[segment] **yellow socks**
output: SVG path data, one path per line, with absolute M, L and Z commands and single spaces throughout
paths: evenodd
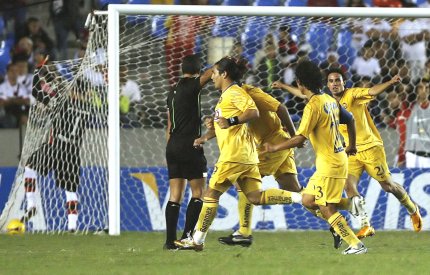
M 409 214 L 412 214 L 416 212 L 416 206 L 412 201 L 407 193 L 405 193 L 402 198 L 401 200 L 400 198 L 400 203 L 406 208 Z
M 210 226 L 217 214 L 218 200 L 207 197 L 203 197 L 203 204 L 196 227 L 196 231 L 193 236 L 194 240 L 196 244 L 200 244 L 204 243 L 206 235 Z
M 356 236 L 349 226 L 348 225 L 344 217 L 338 212 L 337 212 L 331 216 L 328 220 L 329 224 L 334 228 L 335 232 L 341 236 L 343 240 L 353 247 L 357 247 L 357 245 L 361 242 Z
M 266 189 L 268 190 L 263 191 L 260 198 L 260 204 L 263 205 L 286 204 L 290 204 L 293 202 L 292 199 L 291 192 L 279 189 Z
M 239 219 L 239 223 L 240 227 L 239 230 L 240 234 L 241 234 L 246 237 L 252 234 L 252 227 L 251 223 L 252 219 L 253 204 L 251 204 L 244 193 L 240 190 L 238 190 L 238 203 Z

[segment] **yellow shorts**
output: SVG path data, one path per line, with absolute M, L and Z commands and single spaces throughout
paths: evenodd
M 233 183 L 238 182 L 240 186 L 243 193 L 247 194 L 254 191 L 261 190 L 262 188 L 261 176 L 257 164 L 244 164 L 229 162 L 220 162 L 215 165 L 214 171 L 212 175 L 209 183 L 209 187 L 220 192 L 225 192 L 231 187 Z
M 345 185 L 346 179 L 340 178 L 332 178 L 318 175 L 317 173 L 314 173 L 303 192 L 303 193 L 315 196 L 315 200 L 316 204 L 321 205 L 327 205 L 327 203 L 339 203 L 342 197 L 343 190 Z
M 362 174 L 364 170 L 373 178 L 379 182 L 388 180 L 391 176 L 387 163 L 386 158 L 385 151 L 383 146 L 375 146 L 368 149 L 358 153 L 354 156 L 349 156 L 348 161 L 348 174 L 353 176 L 359 179 Z
M 293 149 L 288 149 L 290 150 L 285 150 L 277 152 L 272 153 L 268 153 L 260 155 L 259 156 L 260 163 L 258 165 L 261 176 L 265 176 L 274 175 L 276 179 L 280 175 L 288 173 L 291 174 L 297 174 L 297 170 L 296 168 Z

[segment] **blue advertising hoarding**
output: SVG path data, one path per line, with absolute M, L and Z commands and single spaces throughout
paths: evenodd
M 165 167 L 149 167 L 144 168 L 121 168 L 121 230 L 144 231 L 164 230 L 165 226 L 164 210 L 169 194 L 167 171 Z M 359 184 L 360 193 L 366 198 L 366 209 L 371 219 L 372 225 L 379 230 L 403 230 L 412 228 L 408 213 L 393 195 L 385 193 L 377 182 L 364 173 Z M 106 227 L 107 221 L 107 206 L 106 177 L 106 172 L 102 169 L 92 167 L 83 169 L 83 174 L 78 192 L 80 203 L 79 225 L 83 228 L 91 230 Z M 328 229 L 327 223 L 313 216 L 300 205 L 294 205 L 276 205 L 255 207 L 252 222 L 253 228 L 265 230 L 284 230 L 289 229 L 300 230 L 317 229 Z M 395 181 L 404 186 L 412 199 L 420 205 L 424 223 L 424 230 L 430 230 L 430 169 L 392 169 L 392 175 Z M 42 204 L 46 206 L 43 216 L 47 230 L 64 226 L 66 229 L 65 202 L 65 197 L 59 189 L 55 187 L 52 174 L 39 185 Z M 212 226 L 212 230 L 230 230 L 238 227 L 237 197 L 236 190 L 232 188 L 221 197 L 217 217 Z M 0 167 L 0 210 L 3 210 L 15 176 L 16 168 Z M 183 228 L 187 203 L 190 198 L 190 190 L 186 189 L 179 219 L 179 229 Z M 299 182 L 304 186 L 315 170 L 312 168 L 299 168 Z M 277 184 L 273 177 L 265 177 L 263 181 L 263 188 L 276 187 Z M 353 228 L 359 228 L 359 221 L 351 216 L 347 216 Z M 25 202 L 22 195 L 18 203 L 21 213 L 25 210 Z M 27 227 L 32 228 L 31 222 Z

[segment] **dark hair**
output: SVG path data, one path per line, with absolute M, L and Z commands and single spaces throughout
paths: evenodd
M 306 60 L 299 63 L 296 68 L 295 74 L 297 79 L 300 83 L 302 85 L 314 93 L 319 93 L 323 86 L 323 78 L 320 70 L 318 66 L 312 62 L 307 60 Z
M 228 56 L 223 58 L 214 64 L 217 66 L 219 73 L 221 74 L 225 72 L 226 72 L 228 77 L 233 81 L 236 82 L 240 82 L 244 74 L 246 73 L 247 69 L 247 63 L 245 59 L 239 59 L 237 60 L 234 58 Z
M 200 73 L 200 68 L 201 68 L 199 56 L 195 55 L 189 55 L 185 57 L 184 57 L 182 61 L 182 65 L 181 66 L 183 75 L 184 74 L 196 74 Z
M 337 67 L 332 67 L 328 69 L 326 75 L 326 79 L 328 79 L 328 76 L 333 73 L 336 73 L 341 75 L 344 82 L 345 80 L 346 82 L 346 77 L 344 73 L 341 68 Z

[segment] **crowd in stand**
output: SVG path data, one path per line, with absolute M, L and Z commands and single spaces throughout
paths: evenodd
M 259 43 L 250 51 L 247 42 L 237 36 L 230 53 L 233 56 L 247 59 L 250 65 L 247 82 L 259 86 L 287 105 L 295 121 L 300 119 L 305 102 L 301 99 L 272 88 L 272 83 L 279 81 L 294 85 L 294 67 L 300 60 L 308 58 L 319 63 L 322 71 L 338 66 L 349 76 L 348 85 L 366 87 L 385 81 L 398 73 L 401 77 L 402 83 L 370 104 L 369 109 L 378 127 L 391 127 L 399 129 L 401 137 L 405 131 L 402 125 L 406 125 L 408 115 L 419 98 L 417 91 L 421 84 L 430 81 L 430 19 L 401 19 L 397 20 L 352 18 L 340 23 L 334 19 L 321 18 L 307 24 L 305 29 L 298 29 L 300 22 L 286 20 L 264 32 Z M 52 1 L 49 14 L 54 27 L 54 34 L 47 32 L 39 19 L 26 13 L 26 7 L 31 1 L 20 0 L 12 2 L 2 0 L 0 4 L 0 10 L 4 12 L 0 20 L 0 37 L 2 41 L 0 55 L 0 128 L 17 127 L 26 122 L 29 107 L 32 102 L 31 93 L 31 72 L 48 54 L 51 60 L 60 60 L 75 57 L 82 57 L 85 52 L 87 35 L 83 28 L 83 20 L 79 13 L 79 1 L 68 0 Z M 413 1 L 381 0 L 366 1 L 360 0 L 339 1 L 335 0 L 319 1 L 300 1 L 286 0 L 284 5 L 314 6 L 383 7 L 430 7 L 430 0 Z M 203 33 L 209 36 L 217 26 L 215 20 L 193 19 L 193 22 L 184 22 L 179 16 L 168 19 L 163 25 L 173 33 L 180 24 L 193 24 L 192 30 L 199 29 L 199 34 L 184 35 L 181 50 L 185 54 L 184 48 L 190 48 L 190 53 L 197 48 L 197 41 Z M 165 52 L 168 71 L 169 84 L 173 84 L 179 76 L 172 61 L 179 60 L 175 48 L 179 42 L 169 43 L 171 35 L 167 35 Z M 234 0 L 222 1 L 175 1 L 175 4 L 183 4 L 266 5 L 264 0 L 255 2 Z M 70 31 L 79 43 L 74 56 L 68 56 L 67 38 Z M 111 3 L 144 3 L 145 1 L 100 1 L 93 2 L 94 7 L 102 8 Z M 161 1 L 146 1 L 147 3 L 166 4 Z M 274 1 L 278 5 L 282 5 L 281 1 Z M 2 54 L 10 58 L 5 60 Z M 319 36 L 317 40 L 313 35 Z

